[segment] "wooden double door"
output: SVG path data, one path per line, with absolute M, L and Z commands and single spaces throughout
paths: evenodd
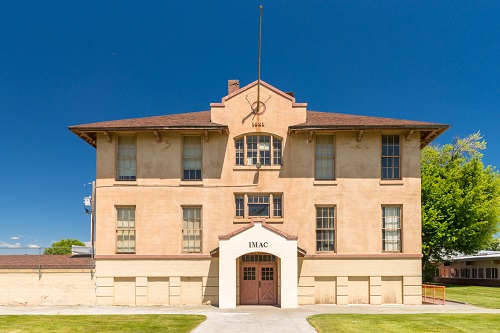
M 245 305 L 257 304 L 266 305 L 272 305 L 277 304 L 277 285 L 276 281 L 277 277 L 276 262 L 272 263 L 241 263 L 240 280 L 240 304 Z

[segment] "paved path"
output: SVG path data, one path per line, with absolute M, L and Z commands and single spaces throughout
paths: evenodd
M 315 314 L 325 313 L 340 314 L 406 314 L 429 313 L 495 313 L 500 314 L 500 309 L 488 309 L 450 302 L 445 305 L 419 305 L 415 306 L 387 305 L 374 306 L 370 305 L 350 305 L 346 306 L 328 305 L 302 306 L 295 309 L 282 309 L 271 306 L 241 306 L 236 309 L 221 309 L 210 306 L 188 307 L 161 307 L 95 306 L 0 306 L 0 315 L 38 314 L 51 315 L 59 314 L 70 315 L 115 314 L 202 314 L 207 316 L 207 320 L 195 329 L 192 333 L 261 332 L 271 333 L 288 332 L 300 333 L 305 332 L 316 332 L 307 322 L 306 317 Z

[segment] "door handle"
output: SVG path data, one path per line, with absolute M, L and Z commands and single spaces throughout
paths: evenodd
M 261 281 L 258 282 L 258 287 L 261 288 Z

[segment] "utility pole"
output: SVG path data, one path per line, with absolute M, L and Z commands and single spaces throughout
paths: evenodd
M 93 277 L 94 262 L 95 246 L 95 205 L 96 187 L 96 183 L 97 182 L 93 181 L 92 182 L 85 185 L 91 184 L 92 186 L 91 196 L 89 197 L 85 197 L 84 200 L 84 205 L 85 207 L 90 207 L 90 211 L 86 208 L 86 213 L 91 215 L 90 235 L 91 245 L 91 277 Z
M 94 258 L 95 248 L 95 193 L 95 181 L 92 181 L 92 185 L 91 204 L 91 256 L 92 260 Z

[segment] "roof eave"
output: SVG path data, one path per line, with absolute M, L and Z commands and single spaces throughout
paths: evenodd
M 96 141 L 95 134 L 100 133 L 114 132 L 135 131 L 142 131 L 140 132 L 149 131 L 181 130 L 213 131 L 225 132 L 225 134 L 229 134 L 228 126 L 224 125 L 216 125 L 214 126 L 166 126 L 132 127 L 116 127 L 102 128 L 88 127 L 72 126 L 68 127 L 69 130 L 95 148 L 96 148 Z
M 299 125 L 289 126 L 289 133 L 294 132 L 326 131 L 326 130 L 337 131 L 358 131 L 369 130 L 373 131 L 388 130 L 417 130 L 421 132 L 429 132 L 421 140 L 420 148 L 422 149 L 452 126 L 437 124 L 435 125 L 430 124 L 428 125 L 379 125 L 375 126 L 369 125 L 351 125 L 347 126 L 337 125 Z

